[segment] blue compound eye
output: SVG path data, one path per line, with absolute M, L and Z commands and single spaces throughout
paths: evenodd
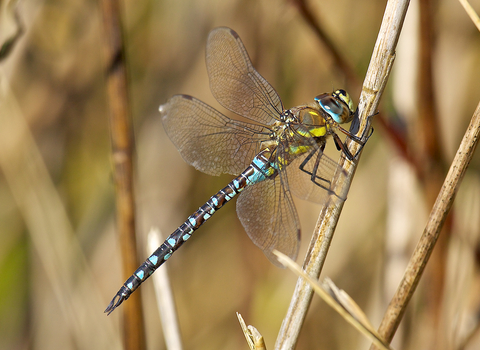
M 321 109 L 327 114 L 336 122 L 340 124 L 347 123 L 351 121 L 353 117 L 353 103 L 350 98 L 347 92 L 343 90 L 337 90 L 331 94 L 323 94 L 315 97 L 315 101 L 317 101 Z

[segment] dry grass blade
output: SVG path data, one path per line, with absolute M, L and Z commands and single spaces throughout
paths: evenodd
M 478 15 L 467 0 L 459 0 L 459 1 L 464 8 L 467 13 L 472 21 L 480 32 L 480 19 Z
M 16 1 L 4 1 L 0 3 L 0 61 L 1 61 L 8 57 L 8 56 L 24 33 L 24 27 L 17 11 L 16 5 Z
M 466 170 L 472 158 L 477 145 L 480 132 L 480 103 L 479 103 L 452 163 L 444 183 L 430 214 L 429 220 L 412 256 L 400 285 L 391 301 L 385 314 L 379 329 L 379 333 L 390 342 L 405 312 L 406 307 L 412 296 L 416 288 L 432 252 L 448 213 L 452 205 Z
M 42 292 L 53 293 L 62 319 L 68 326 L 68 335 L 80 349 L 120 349 L 121 346 L 112 324 L 104 321 L 95 316 L 100 314 L 102 309 L 102 299 L 98 292 L 97 282 L 91 273 L 77 236 L 68 217 L 66 209 L 50 175 L 42 156 L 14 94 L 9 85 L 4 71 L 0 68 L 0 168 L 26 224 L 35 254 L 39 257 L 32 262 L 40 262 L 39 267 L 34 267 L 30 273 L 37 274 L 36 278 L 44 280 L 40 291 L 36 289 L 37 284 L 33 283 L 31 301 L 47 303 L 42 298 Z M 89 302 L 85 302 L 83 297 L 87 292 L 90 296 Z M 83 277 L 78 278 L 78 271 L 82 271 Z M 41 307 L 35 311 L 41 315 Z
M 370 127 L 369 117 L 376 113 L 380 99 L 388 80 L 395 56 L 395 50 L 409 3 L 407 0 L 391 0 L 387 4 L 383 20 L 363 86 L 358 108 L 359 112 L 360 124 L 357 134 L 360 138 Z M 321 210 L 303 267 L 308 275 L 318 279 L 326 257 L 343 205 L 337 205 L 329 203 Z M 294 349 L 313 294 L 312 287 L 302 279 L 298 279 L 296 287 L 287 314 L 284 320 L 276 342 L 275 349 Z M 339 193 L 347 193 L 357 165 L 342 157 L 341 162 L 342 167 L 348 172 L 347 180 L 342 183 L 336 183 L 336 186 L 347 189 L 338 189 Z M 350 142 L 349 147 L 352 154 L 356 154 L 360 146 L 354 142 Z
M 339 290 L 330 279 L 325 279 L 323 285 L 316 280 L 306 274 L 301 268 L 301 267 L 285 255 L 277 251 L 275 254 L 277 255 L 280 261 L 296 274 L 307 281 L 321 298 L 344 318 L 348 322 L 360 332 L 382 349 L 392 349 L 379 335 L 368 320 L 366 316 L 356 303 L 342 290 Z
M 242 315 L 237 312 L 236 314 L 246 339 L 248 345 L 251 350 L 266 350 L 266 348 L 263 337 L 262 336 L 255 327 L 251 326 L 251 325 L 247 327 L 245 322 L 244 321 Z

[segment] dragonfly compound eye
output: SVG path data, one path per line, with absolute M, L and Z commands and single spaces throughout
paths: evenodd
M 350 99 L 349 95 L 343 90 L 338 90 L 331 94 L 325 94 L 317 96 L 315 99 L 319 104 L 321 109 L 333 119 L 336 123 L 341 124 L 350 122 L 353 117 L 353 104 Z

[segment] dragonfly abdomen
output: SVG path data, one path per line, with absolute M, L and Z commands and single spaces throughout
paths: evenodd
M 105 312 L 109 314 L 125 300 L 158 268 L 186 241 L 190 238 L 193 233 L 219 209 L 243 190 L 247 186 L 257 183 L 266 179 L 270 176 L 275 173 L 275 169 L 271 167 L 265 155 L 268 151 L 268 149 L 258 154 L 247 168 L 238 176 L 234 179 L 225 187 L 212 196 L 209 200 L 196 211 L 165 240 L 162 244 L 126 281 L 109 304 Z

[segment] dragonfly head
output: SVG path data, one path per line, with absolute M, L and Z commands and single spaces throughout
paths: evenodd
M 316 96 L 314 99 L 319 105 L 322 110 L 330 116 L 333 120 L 339 124 L 348 123 L 353 119 L 354 115 L 354 111 L 353 102 L 348 93 L 344 90 L 340 89 L 330 93 L 326 93 Z

